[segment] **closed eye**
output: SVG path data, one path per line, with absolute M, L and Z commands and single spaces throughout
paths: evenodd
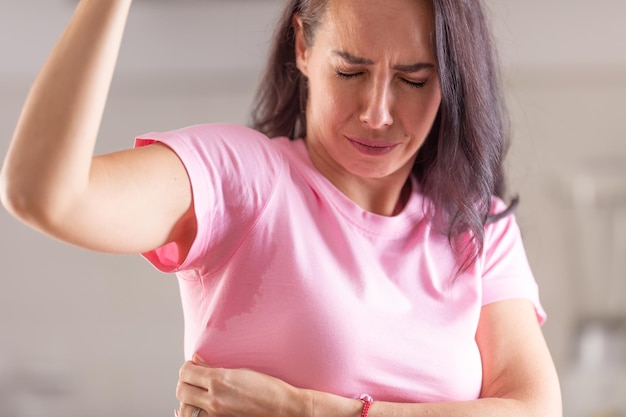
M 336 74 L 339 78 L 346 79 L 350 79 L 355 78 L 362 74 L 362 72 L 351 73 L 347 73 L 337 70 L 336 69 Z
M 411 81 L 403 78 L 400 80 L 406 84 L 414 88 L 422 88 L 426 86 L 427 82 L 428 81 L 415 82 L 417 81 Z
M 338 70 L 334 71 L 338 77 L 342 79 L 352 79 L 357 77 L 363 74 L 363 72 L 349 73 Z M 418 82 L 409 80 L 404 78 L 400 78 L 402 82 L 413 88 L 422 88 L 426 86 L 428 81 L 422 81 Z

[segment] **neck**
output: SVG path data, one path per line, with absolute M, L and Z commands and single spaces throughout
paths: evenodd
M 380 177 L 369 177 L 353 174 L 340 166 L 322 150 L 321 153 L 316 147 L 312 147 L 307 140 L 306 143 L 312 163 L 337 189 L 366 211 L 384 216 L 393 216 L 398 214 L 403 210 L 411 195 L 411 182 L 410 178 L 412 165 L 412 161 L 408 161 L 404 167 L 390 174 Z
M 412 189 L 410 177 L 402 181 L 387 179 L 361 179 L 357 181 L 353 179 L 345 181 L 329 179 L 339 190 L 363 209 L 373 213 L 385 216 L 394 216 L 400 213 L 406 205 L 410 197 Z

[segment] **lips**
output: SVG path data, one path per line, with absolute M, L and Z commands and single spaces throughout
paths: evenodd
M 397 143 L 391 143 L 380 141 L 372 141 L 364 139 L 358 138 L 351 138 L 347 137 L 348 141 L 359 151 L 364 154 L 369 155 L 378 156 L 385 155 L 393 151 L 398 145 Z

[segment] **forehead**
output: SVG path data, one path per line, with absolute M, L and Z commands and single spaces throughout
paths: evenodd
M 431 0 L 329 0 L 325 14 L 318 31 L 324 41 L 332 43 L 335 47 L 365 56 L 372 52 L 385 50 L 399 54 L 410 53 L 414 54 L 419 53 L 432 56 L 432 42 L 434 35 L 434 18 Z

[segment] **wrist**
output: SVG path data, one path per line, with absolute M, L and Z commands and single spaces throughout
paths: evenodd
M 368 417 L 370 407 L 373 403 L 373 399 L 370 395 L 363 393 L 360 398 L 363 404 L 363 407 L 361 411 L 360 417 Z

